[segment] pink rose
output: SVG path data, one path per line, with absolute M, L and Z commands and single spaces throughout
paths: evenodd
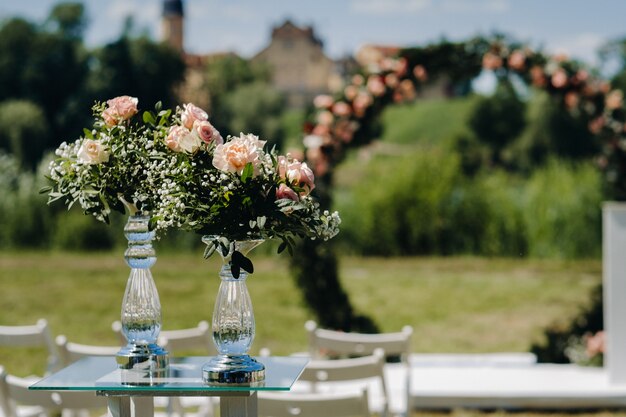
M 138 104 L 138 99 L 130 96 L 121 96 L 114 98 L 107 101 L 107 109 L 103 110 L 102 116 L 105 122 L 109 126 L 113 126 L 121 122 L 130 118 L 138 112 L 137 106 Z
M 319 95 L 314 98 L 314 103 L 313 103 L 316 108 L 329 108 L 333 105 L 334 101 L 332 97 L 329 95 Z
M 348 116 L 352 113 L 352 109 L 350 105 L 345 102 L 341 101 L 336 103 L 335 103 L 332 108 L 332 112 L 336 115 L 340 117 L 343 117 Z
M 294 201 L 299 201 L 299 195 L 292 189 L 285 184 L 283 182 L 282 185 L 281 183 L 276 191 L 276 198 L 279 199 L 288 199 Z
M 295 159 L 290 160 L 289 158 L 283 156 L 279 156 L 278 161 L 278 173 L 281 179 L 285 180 L 288 184 L 302 189 L 299 195 L 307 195 L 315 188 L 314 179 L 314 175 L 311 169 L 306 164 Z
M 482 64 L 483 68 L 487 69 L 488 70 L 493 70 L 497 69 L 501 67 L 503 62 L 501 57 L 491 52 L 487 52 L 483 57 Z
M 103 163 L 104 162 L 108 162 L 109 158 L 109 153 L 105 146 L 100 141 L 96 140 L 89 139 L 85 139 L 81 145 L 77 154 L 78 159 L 82 162 L 90 165 Z
M 520 71 L 524 69 L 526 60 L 526 56 L 525 53 L 520 50 L 516 50 L 511 53 L 511 54 L 508 59 L 508 63 L 509 67 L 515 70 Z
M 235 137 L 228 142 L 216 146 L 213 159 L 213 166 L 218 169 L 227 172 L 242 174 L 245 167 L 250 162 L 254 168 L 253 175 L 255 176 L 259 175 L 262 162 L 259 157 L 262 149 L 266 142 L 259 140 L 257 136 L 251 134 L 245 135 L 242 133 L 239 137 Z
M 613 110 L 617 109 L 622 107 L 623 103 L 623 92 L 620 90 L 612 90 L 606 97 L 605 101 L 605 105 L 608 109 Z
M 201 139 L 183 126 L 172 126 L 165 141 L 168 147 L 175 152 L 180 152 L 193 153 L 197 151 L 201 144 Z
M 367 88 L 370 93 L 375 96 L 382 96 L 386 91 L 386 86 L 380 76 L 372 76 L 368 77 L 367 84 Z
M 183 124 L 187 129 L 191 130 L 195 121 L 204 121 L 208 120 L 208 115 L 205 111 L 191 103 L 183 104 L 183 110 L 181 116 L 181 120 Z
M 413 74 L 417 80 L 421 82 L 425 82 L 428 78 L 428 75 L 426 70 L 424 66 L 422 65 L 416 65 L 413 70 Z
M 208 144 L 213 142 L 216 144 L 223 144 L 223 139 L 221 135 L 217 129 L 208 121 L 204 121 L 196 120 L 193 125 L 193 130 L 202 141 Z
M 568 81 L 568 76 L 564 69 L 560 68 L 554 72 L 554 73 L 551 78 L 551 82 L 554 87 L 557 88 L 562 88 L 566 86 Z

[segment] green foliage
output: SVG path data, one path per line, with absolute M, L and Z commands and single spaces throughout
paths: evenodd
M 419 100 L 414 103 L 387 107 L 381 116 L 384 126 L 384 130 L 381 140 L 387 142 L 404 144 L 417 142 L 438 145 L 446 145 L 453 136 L 467 130 L 467 119 L 471 113 L 477 100 L 477 96 L 468 96 L 449 99 L 445 98 L 425 100 Z
M 529 255 L 535 257 L 557 257 L 570 258 L 598 256 L 601 252 L 601 203 L 603 199 L 600 174 L 590 163 L 577 165 L 553 160 L 546 167 L 535 172 L 530 179 L 526 188 L 523 205 L 524 221 L 529 243 Z
M 116 41 L 106 45 L 94 52 L 93 68 L 89 77 L 88 86 L 91 96 L 99 100 L 103 100 L 122 95 L 129 95 L 138 98 L 141 103 L 155 103 L 160 101 L 167 107 L 173 106 L 176 102 L 174 92 L 174 87 L 183 80 L 185 67 L 180 54 L 164 44 L 156 43 L 144 37 L 134 38 L 123 36 Z
M 468 122 L 469 126 L 479 140 L 489 146 L 491 150 L 491 162 L 497 165 L 502 164 L 502 152 L 522 131 L 525 125 L 525 105 L 518 97 L 511 83 L 506 80 L 500 82 L 493 96 L 483 97 L 477 102 Z
M 65 37 L 70 39 L 81 40 L 87 25 L 87 18 L 85 14 L 84 5 L 81 3 L 74 3 L 69 2 L 56 4 L 51 11 L 47 23 L 50 25 Z
M 230 134 L 237 135 L 240 131 L 230 132 L 230 122 L 235 115 L 232 108 L 226 105 L 226 101 L 235 89 L 243 85 L 258 82 L 268 82 L 270 78 L 270 73 L 268 68 L 264 65 L 256 64 L 235 55 L 227 55 L 216 59 L 208 63 L 206 70 L 206 88 L 209 94 L 210 102 L 209 114 L 211 115 L 211 120 L 215 127 L 225 135 Z
M 54 235 L 52 237 L 51 246 L 56 249 L 76 251 L 90 251 L 109 250 L 113 248 L 115 244 L 115 238 L 112 228 L 98 221 L 92 216 L 86 216 L 80 210 L 74 209 L 57 216 Z M 120 234 L 122 230 L 117 230 Z
M 442 233 L 446 225 L 443 215 L 448 201 L 459 178 L 459 161 L 455 156 L 436 150 L 425 150 L 402 157 L 380 158 L 372 160 L 362 172 L 357 174 L 361 180 L 339 206 L 339 210 L 345 213 L 340 236 L 341 241 L 351 242 L 364 254 L 389 255 L 398 255 L 440 253 L 446 248 Z
M 0 103 L 0 148 L 12 154 L 19 162 L 21 167 L 33 170 L 39 162 L 42 156 L 43 150 L 48 141 L 49 134 L 49 130 L 44 113 L 40 107 L 32 102 L 24 100 L 8 100 Z
M 46 247 L 51 233 L 52 214 L 46 206 L 44 196 L 39 195 L 38 191 L 42 184 L 43 177 L 30 171 L 21 171 L 16 157 L 0 152 L 0 193 L 2 197 L 0 201 L 0 248 L 33 248 Z
M 285 106 L 285 97 L 265 82 L 256 81 L 238 86 L 224 99 L 224 104 L 232 116 L 228 124 L 228 131 L 235 135 L 240 132 L 256 134 L 260 139 L 268 141 L 267 146 L 271 149 L 273 145 L 280 149 L 283 143 L 284 135 L 281 117 Z

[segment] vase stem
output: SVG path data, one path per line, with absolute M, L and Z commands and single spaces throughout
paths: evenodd
M 161 309 L 158 292 L 151 273 L 150 268 L 156 261 L 156 255 L 151 243 L 155 233 L 149 230 L 149 216 L 137 215 L 131 215 L 124 229 L 126 237 L 129 243 L 125 255 L 125 261 L 131 268 L 122 304 L 121 313 L 122 332 L 127 340 L 128 344 L 118 352 L 116 359 L 119 367 L 123 369 L 134 369 L 142 371 L 157 371 L 165 369 L 168 364 L 168 352 L 156 344 L 161 328 Z

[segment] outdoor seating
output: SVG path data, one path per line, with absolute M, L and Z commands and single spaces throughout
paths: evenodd
M 200 353 L 207 355 L 215 355 L 217 352 L 212 339 L 209 323 L 206 321 L 200 321 L 196 327 L 184 329 L 172 330 L 164 330 L 160 332 L 159 344 L 172 354 L 187 352 L 191 350 L 200 351 Z
M 50 331 L 47 321 L 44 319 L 39 319 L 35 325 L 0 326 L 0 346 L 31 347 L 36 347 L 45 349 L 48 355 L 47 364 L 45 373 L 49 373 L 59 369 L 61 366 L 58 351 Z
M 66 366 L 86 356 L 114 356 L 120 350 L 120 346 L 102 346 L 82 344 L 71 342 L 68 341 L 65 335 L 58 335 L 55 340 L 63 366 Z
M 394 415 L 407 415 L 412 408 L 411 399 L 411 368 L 409 362 L 410 346 L 413 330 L 411 326 L 406 326 L 399 332 L 380 333 L 374 334 L 354 333 L 318 328 L 317 323 L 313 321 L 307 321 L 305 325 L 309 338 L 309 353 L 313 359 L 334 359 L 372 355 L 378 349 L 383 349 L 386 359 L 398 361 L 385 364 L 385 379 L 389 382 L 389 373 L 399 376 L 405 382 L 397 385 L 403 387 L 399 390 L 389 389 L 389 412 Z
M 37 391 L 28 390 L 28 387 L 40 378 L 23 378 L 8 374 L 0 365 L 0 409 L 5 417 L 45 417 L 53 415 L 72 416 L 82 415 L 87 410 L 92 411 L 101 410 L 101 415 L 106 415 L 107 398 L 97 396 L 92 392 L 71 392 L 63 391 L 59 392 Z M 86 416 L 95 414 L 91 413 Z
M 309 362 L 298 380 L 294 385 L 293 392 L 309 392 L 323 394 L 335 392 L 360 392 L 365 388 L 368 392 L 369 410 L 383 417 L 388 414 L 389 393 L 384 374 L 384 353 L 383 349 L 376 349 L 372 355 L 355 358 L 337 359 L 314 359 Z
M 366 389 L 359 393 L 296 393 L 292 392 L 284 393 L 259 392 L 258 397 L 258 413 L 259 417 L 290 417 L 294 416 L 301 417 L 338 417 L 371 416 L 368 406 L 368 394 Z

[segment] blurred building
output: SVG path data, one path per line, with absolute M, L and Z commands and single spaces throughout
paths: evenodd
M 267 64 L 272 74 L 271 82 L 274 88 L 286 95 L 289 107 L 302 108 L 310 104 L 316 95 L 328 92 L 339 87 L 348 61 L 354 62 L 347 58 L 335 62 L 323 52 L 323 42 L 315 35 L 313 27 L 299 27 L 288 19 L 280 25 L 272 28 L 270 44 L 252 57 L 251 61 Z M 186 82 L 179 89 L 180 101 L 191 101 L 204 108 L 209 108 L 208 97 L 204 89 L 204 75 L 206 66 L 213 60 L 228 53 L 201 55 L 188 54 L 184 50 L 184 9 L 182 0 L 163 0 L 162 33 L 163 41 L 182 53 L 187 66 Z
M 312 27 L 298 27 L 288 19 L 280 25 L 272 28 L 270 44 L 254 56 L 251 61 L 264 63 L 269 65 L 272 75 L 272 83 L 276 89 L 286 94 L 291 107 L 303 107 L 309 104 L 316 95 L 328 92 L 337 81 L 341 74 L 335 62 L 326 55 L 323 50 L 323 42 L 316 36 Z

